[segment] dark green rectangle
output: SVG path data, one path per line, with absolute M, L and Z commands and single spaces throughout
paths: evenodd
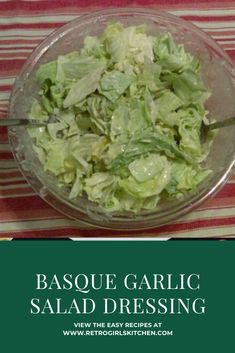
M 57 241 L 22 241 L 20 242 L 0 242 L 0 351 L 5 353 L 22 352 L 97 352 L 172 352 L 234 352 L 235 285 L 235 241 L 174 241 L 170 242 L 144 241 L 85 241 L 79 242 Z M 59 300 L 62 312 L 70 307 L 73 299 L 77 301 L 82 312 L 84 298 L 92 299 L 96 306 L 92 314 L 67 314 L 49 314 L 50 309 L 46 308 L 45 315 L 41 313 L 48 297 L 54 311 Z M 68 288 L 69 284 L 62 280 L 65 273 L 74 277 L 79 274 L 86 275 L 89 280 L 87 294 L 73 289 L 54 289 L 59 286 L 55 281 L 51 283 L 55 273 L 61 287 L 63 283 Z M 104 275 L 101 290 L 92 290 L 91 274 L 116 274 L 115 283 L 116 289 L 105 289 Z M 66 331 L 103 331 L 102 335 L 84 336 L 79 335 L 67 336 L 62 332 Z M 36 274 L 43 274 L 47 276 L 45 283 L 53 289 L 36 290 L 37 280 Z M 104 315 L 104 298 L 110 298 L 109 303 L 117 305 L 116 312 Z M 75 328 L 74 323 L 90 324 L 104 322 L 105 328 Z M 31 310 L 36 310 L 31 303 L 32 298 L 38 299 L 39 314 L 31 314 Z M 198 274 L 192 278 L 191 286 L 195 288 L 199 285 L 200 289 L 189 289 L 185 280 L 192 274 Z M 159 313 L 149 313 L 152 309 L 146 304 L 150 297 Z M 123 328 L 107 328 L 108 323 L 123 323 Z M 153 328 L 130 328 L 126 325 L 139 325 L 145 323 Z M 123 283 L 127 274 L 131 274 L 129 278 L 128 286 L 135 289 L 127 289 Z M 154 274 L 158 274 L 158 289 L 154 289 Z M 144 314 L 135 313 L 134 302 L 140 303 L 137 312 L 143 310 Z M 165 300 L 165 309 L 157 304 L 160 298 Z M 125 335 L 123 331 L 142 332 L 142 334 Z M 155 335 L 143 334 L 143 331 L 156 331 Z M 204 305 L 200 302 L 195 302 L 198 297 L 205 301 Z M 98 287 L 100 276 L 94 276 Z M 188 304 L 187 308 L 179 304 L 179 298 L 184 304 Z M 87 277 L 80 275 L 80 284 Z M 121 297 L 124 304 L 130 303 L 121 309 Z M 173 289 L 177 286 L 185 286 L 185 289 Z M 113 330 L 123 334 L 113 335 Z M 159 325 L 153 329 L 154 323 Z M 163 278 L 161 283 L 159 275 Z

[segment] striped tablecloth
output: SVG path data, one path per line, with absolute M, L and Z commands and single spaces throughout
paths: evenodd
M 133 5 L 146 6 L 165 10 L 192 22 L 212 36 L 227 52 L 235 61 L 235 1 L 213 1 L 209 0 L 153 1 L 110 1 L 106 0 L 100 1 L 53 0 L 49 1 L 0 1 L 0 117 L 7 117 L 9 95 L 15 78 L 27 58 L 34 48 L 50 33 L 55 29 L 78 16 L 91 10 L 117 6 Z M 162 237 L 235 237 L 235 175 L 217 195 L 202 206 L 179 221 L 156 229 L 131 233 L 116 232 L 88 228 L 66 218 L 54 210 L 37 196 L 22 176 L 13 159 L 8 142 L 7 130 L 3 128 L 0 132 L 0 237 L 51 237 L 60 236 L 79 237 L 84 236 L 95 237 L 124 236 L 135 235 L 145 237 L 155 236 Z

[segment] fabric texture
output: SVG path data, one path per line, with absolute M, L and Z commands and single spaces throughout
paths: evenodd
M 144 6 L 164 10 L 190 21 L 211 35 L 227 52 L 234 61 L 235 59 L 235 1 L 192 0 L 180 1 L 170 0 L 150 1 L 146 0 L 136 1 L 110 1 L 106 0 L 98 1 L 54 0 L 56 1 L 0 1 L 0 119 L 7 116 L 10 92 L 15 79 L 26 59 L 37 45 L 50 33 L 72 19 L 90 11 L 109 7 L 124 6 Z M 19 171 L 11 153 L 6 128 L 0 128 L 0 237 L 119 237 L 135 236 L 149 238 L 156 237 L 235 237 L 235 176 L 233 176 L 216 196 L 205 203 L 199 208 L 176 222 L 158 228 L 145 231 L 124 232 L 96 229 L 82 225 L 65 217 L 51 207 L 38 196 L 34 192 Z

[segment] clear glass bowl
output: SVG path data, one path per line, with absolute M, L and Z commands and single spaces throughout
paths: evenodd
M 170 32 L 177 42 L 183 43 L 187 51 L 199 58 L 202 64 L 202 73 L 205 84 L 213 94 L 206 104 L 212 118 L 222 120 L 235 114 L 235 73 L 233 64 L 225 52 L 206 34 L 188 22 L 169 14 L 157 11 L 137 8 L 126 9 L 112 9 L 94 12 L 76 19 L 62 27 L 50 35 L 40 44 L 27 61 L 15 82 L 10 101 L 10 118 L 23 118 L 27 117 L 33 100 L 38 91 L 38 86 L 35 80 L 35 73 L 40 65 L 56 58 L 60 55 L 79 49 L 82 45 L 85 35 L 99 35 L 104 29 L 107 23 L 111 21 L 121 21 L 125 26 L 146 24 L 148 34 L 154 34 Z M 235 126 L 229 128 L 221 129 L 217 135 L 206 163 L 213 172 L 198 188 L 196 192 L 187 194 L 185 198 L 181 200 L 161 202 L 157 209 L 140 213 L 136 215 L 129 213 L 104 213 L 97 204 L 91 203 L 85 196 L 75 200 L 68 199 L 68 191 L 57 186 L 56 179 L 50 174 L 45 172 L 37 156 L 32 147 L 32 142 L 25 127 L 9 128 L 9 135 L 11 147 L 19 167 L 29 183 L 42 198 L 59 211 L 72 218 L 98 227 L 119 230 L 130 230 L 151 228 L 168 223 L 189 212 L 215 193 L 225 182 L 231 173 L 235 159 L 235 148 L 234 144 Z

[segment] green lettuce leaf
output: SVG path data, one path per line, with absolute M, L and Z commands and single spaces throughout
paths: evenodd
M 111 200 L 115 191 L 117 185 L 118 179 L 118 178 L 106 172 L 95 172 L 90 178 L 86 178 L 85 183 L 84 189 L 87 193 L 88 197 L 91 201 L 99 202 L 103 205 L 108 204 Z
M 63 103 L 64 108 L 67 108 L 75 104 L 80 102 L 84 99 L 89 95 L 95 91 L 98 87 L 102 72 L 104 71 L 104 65 L 90 72 L 74 84 L 72 86 L 65 99 Z
M 103 43 L 100 40 L 100 39 L 94 36 L 86 36 L 84 40 L 84 45 L 82 49 L 81 50 L 81 56 L 86 58 L 86 59 L 91 57 L 96 58 L 102 60 L 107 58 L 107 54 L 104 47 Z
M 38 120 L 47 121 L 49 116 L 47 111 L 44 109 L 43 105 L 39 103 L 39 101 L 35 99 L 32 104 L 31 109 L 29 113 L 29 118 L 32 119 Z
M 205 112 L 201 110 L 199 106 L 195 106 L 179 111 L 180 117 L 178 127 L 180 138 L 179 146 L 181 151 L 186 154 L 190 156 L 193 160 L 197 161 L 201 161 L 202 157 L 202 151 L 203 153 L 202 145 L 200 139 L 200 131 L 201 125 Z
M 193 71 L 189 69 L 179 75 L 177 74 L 171 74 L 172 84 L 174 92 L 183 102 L 188 104 L 191 103 L 198 103 L 202 104 L 209 98 L 210 94 L 206 89 L 202 80 L 198 74 L 197 74 Z
M 115 70 L 108 73 L 105 73 L 100 81 L 100 83 L 99 92 L 110 100 L 111 102 L 115 102 L 126 90 L 134 79 L 134 76 L 132 75 L 125 74 L 121 72 Z
M 198 72 L 200 68 L 200 62 L 190 54 L 186 52 L 182 44 L 176 44 L 173 39 L 171 35 L 167 33 L 155 38 L 153 45 L 153 52 L 154 50 L 155 59 L 159 62 L 163 69 L 172 72 L 181 72 L 189 68 L 191 68 L 194 72 Z
M 105 65 L 105 61 L 101 61 L 97 59 L 90 57 L 86 58 L 77 56 L 72 60 L 66 56 L 61 56 L 58 58 L 57 65 L 57 81 L 61 82 L 67 80 L 78 80 L 87 75 L 95 70 L 99 69 L 103 70 L 103 69 Z
M 165 136 L 155 132 L 155 133 L 143 135 L 139 138 L 133 139 L 123 147 L 122 153 L 112 160 L 109 166 L 108 166 L 112 171 L 117 173 L 123 169 L 121 168 L 130 164 L 134 160 L 142 155 L 144 156 L 148 154 L 148 153 L 163 152 L 169 157 L 174 159 L 175 158 L 184 160 L 190 163 L 193 163 L 189 156 L 180 151 L 174 140 L 172 140 Z
M 152 179 L 153 178 L 159 178 L 159 184 L 162 183 L 163 185 L 168 183 L 169 179 L 170 171 L 171 168 L 169 163 L 166 157 L 158 155 L 159 154 L 151 154 L 146 157 L 142 157 L 139 159 L 134 160 L 132 163 L 130 163 L 128 167 L 130 171 L 132 176 L 139 182 L 144 182 Z
M 195 191 L 197 187 L 211 172 L 210 170 L 197 168 L 187 164 L 182 161 L 178 161 L 173 163 L 172 162 L 171 177 L 170 181 L 165 189 L 169 196 L 176 198 L 180 198 L 189 191 Z
M 36 73 L 36 77 L 37 81 L 41 84 L 43 84 L 44 81 L 48 79 L 53 83 L 56 81 L 57 65 L 57 61 L 51 61 L 53 62 L 49 62 L 40 66 Z
M 182 107 L 183 103 L 181 99 L 177 97 L 174 93 L 169 90 L 164 90 L 162 94 L 156 99 L 156 104 L 158 112 L 160 113 L 162 117 L 163 117 L 167 116 L 170 112 L 172 112 L 176 110 L 180 107 Z
M 101 41 L 105 49 L 110 60 L 110 64 L 116 69 L 122 72 L 131 74 L 140 72 L 140 67 L 144 62 L 146 57 L 151 61 L 153 61 L 153 41 L 152 37 L 146 35 L 144 26 L 132 26 L 124 28 L 121 23 L 109 23 L 101 37 Z

